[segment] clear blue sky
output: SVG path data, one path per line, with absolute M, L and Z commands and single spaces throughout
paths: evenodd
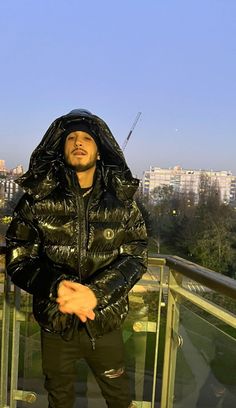
M 0 122 L 0 159 L 5 159 L 8 169 L 21 162 L 27 169 L 29 157 L 50 124 L 55 118 L 74 108 L 83 107 L 102 117 L 108 124 L 119 142 L 123 144 L 138 111 L 142 111 L 142 116 L 126 148 L 126 158 L 133 172 L 140 176 L 150 165 L 169 167 L 179 164 L 185 168 L 224 169 L 236 171 L 236 0 L 94 0 L 87 1 L 73 0 L 6 0 L 0 2 L 0 49 L 1 53 Z

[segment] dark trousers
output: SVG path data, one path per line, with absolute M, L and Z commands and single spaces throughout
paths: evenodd
M 121 330 L 113 331 L 96 340 L 95 350 L 92 349 L 91 342 L 85 329 L 76 330 L 72 339 L 68 341 L 64 340 L 60 335 L 50 333 L 42 331 L 41 335 L 42 345 L 42 360 L 43 372 L 45 376 L 45 387 L 48 393 L 49 408 L 72 408 L 75 401 L 75 393 L 74 386 L 76 379 L 76 363 L 79 359 L 84 358 L 91 369 L 94 375 L 109 408 L 128 408 L 131 403 L 129 380 L 124 368 L 124 348 Z

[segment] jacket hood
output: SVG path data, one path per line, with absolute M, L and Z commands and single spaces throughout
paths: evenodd
M 106 186 L 112 188 L 119 199 L 131 199 L 139 184 L 138 180 L 133 178 L 125 160 L 123 153 L 106 123 L 99 117 L 84 109 L 76 109 L 56 119 L 50 126 L 39 144 L 33 152 L 30 159 L 29 170 L 17 180 L 17 183 L 26 191 L 37 199 L 43 198 L 61 183 L 60 179 L 61 171 L 65 169 L 64 154 L 64 132 L 72 123 L 79 122 L 87 122 L 99 140 L 99 150 L 101 158 L 100 163 L 104 180 Z

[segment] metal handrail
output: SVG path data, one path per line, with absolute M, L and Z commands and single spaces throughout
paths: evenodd
M 164 255 L 158 254 L 158 256 L 152 256 L 148 257 L 148 266 L 163 266 L 165 263 L 169 268 L 180 272 L 186 277 L 204 285 L 215 291 L 220 291 L 224 295 L 231 297 L 231 298 L 236 299 L 236 280 L 233 279 L 219 273 L 177 256 L 168 255 Z M 1 245 L 0 248 L 0 255 L 4 255 L 6 252 L 6 247 Z
M 158 266 L 163 265 L 163 259 L 168 267 L 197 282 L 202 284 L 215 291 L 221 292 L 222 294 L 236 300 L 236 280 L 233 279 L 219 273 L 206 268 L 192 262 L 184 259 L 177 256 L 165 255 L 159 255 L 156 257 L 153 256 L 148 258 L 148 262 L 149 266 Z

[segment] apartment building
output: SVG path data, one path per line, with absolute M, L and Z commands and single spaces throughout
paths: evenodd
M 5 175 L 7 174 L 7 170 L 5 164 L 5 160 L 0 160 L 0 175 Z
M 0 208 L 4 208 L 7 204 L 8 202 L 13 200 L 14 196 L 21 190 L 18 184 L 15 183 L 15 181 L 14 177 L 7 176 L 6 178 L 2 179 L 0 179 Z
M 19 186 L 15 182 L 16 178 L 23 174 L 24 170 L 22 165 L 20 164 L 18 165 L 14 168 L 10 170 L 7 169 L 5 164 L 5 160 L 0 159 L 0 208 L 2 208 L 6 207 L 8 202 L 13 200 L 14 196 L 18 194 L 21 190 Z
M 21 176 L 24 172 L 23 166 L 20 164 L 18 165 L 14 168 L 11 170 L 12 175 L 17 176 Z
M 211 184 L 219 187 L 222 202 L 228 203 L 236 200 L 236 176 L 233 176 L 230 171 L 199 170 L 188 169 L 184 169 L 177 165 L 176 167 L 170 168 L 150 167 L 150 169 L 144 172 L 142 182 L 143 190 L 143 194 L 150 195 L 156 187 L 167 185 L 173 187 L 174 191 L 183 192 L 193 192 L 198 199 L 200 181 L 203 174 L 207 176 Z

